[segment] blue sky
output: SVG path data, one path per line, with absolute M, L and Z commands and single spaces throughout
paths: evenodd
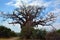
M 25 4 L 30 5 L 37 5 L 46 7 L 45 12 L 46 13 L 52 12 L 56 14 L 54 15 L 58 15 L 57 20 L 54 24 L 54 25 L 58 30 L 60 27 L 59 28 L 60 22 L 60 0 L 22 0 Z M 15 8 L 17 8 L 22 5 L 21 0 L 0 0 L 0 11 L 12 13 L 13 12 Z M 0 24 L 12 29 L 13 31 L 18 32 L 19 32 L 20 28 L 19 25 L 16 25 L 14 28 L 14 26 L 7 23 L 8 22 L 1 23 L 0 21 Z M 6 26 L 6 24 L 7 24 L 7 25 Z M 17 26 L 18 26 L 18 27 L 17 28 Z M 57 26 L 58 26 L 58 27 L 57 28 Z

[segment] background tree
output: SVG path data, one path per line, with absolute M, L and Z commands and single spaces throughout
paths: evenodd
M 9 19 L 7 18 L 14 20 L 8 24 L 20 24 L 21 28 L 21 32 L 22 30 L 25 34 L 24 33 L 25 37 L 26 38 L 30 38 L 31 32 L 32 32 L 31 28 L 33 28 L 39 25 L 46 26 L 50 26 L 55 20 L 55 18 L 54 13 L 49 13 L 48 15 L 43 13 L 43 12 L 45 8 L 44 7 L 36 6 L 30 6 L 32 5 L 26 6 L 23 4 L 23 6 L 20 6 L 20 8 L 15 9 L 12 14 L 7 14 L 9 13 L 3 14 L 5 13 L 1 12 L 1 16 L 7 19 Z M 43 17 L 43 15 L 44 15 L 44 16 Z
M 53 31 L 47 33 L 45 37 L 46 40 L 60 40 L 60 28 L 59 30 L 54 30 L 56 31 L 51 30 Z
M 13 31 L 10 30 L 12 29 L 7 28 L 4 26 L 0 26 L 0 37 L 6 37 L 4 38 L 13 37 L 17 36 L 15 32 Z

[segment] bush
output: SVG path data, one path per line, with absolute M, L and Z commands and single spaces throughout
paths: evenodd
M 55 30 L 57 31 L 53 31 L 46 34 L 46 40 L 60 40 L 60 30 Z
M 46 32 L 47 34 L 46 30 L 40 30 L 42 29 L 38 30 L 40 29 L 36 29 L 32 32 L 32 36 L 31 34 L 32 38 L 37 39 L 41 39 L 45 40 Z
M 14 33 L 16 32 L 10 31 L 12 30 L 3 26 L 0 26 L 0 37 L 9 37 L 18 36 Z
M 25 39 L 23 38 L 30 39 L 45 39 L 45 36 L 47 32 L 45 31 L 47 30 L 42 30 L 31 28 L 30 29 L 30 34 L 27 29 L 26 31 L 26 28 L 23 28 L 23 30 L 21 30 L 20 37 L 21 38 Z
M 60 29 L 55 31 L 58 33 L 60 33 Z

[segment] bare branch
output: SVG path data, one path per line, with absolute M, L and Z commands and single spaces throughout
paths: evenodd
M 18 23 L 22 25 L 20 26 L 27 26 L 28 25 L 33 26 L 37 25 L 48 26 L 52 24 L 53 23 L 54 23 L 56 17 L 55 17 L 53 13 L 51 13 L 48 15 L 46 16 L 48 17 L 43 18 L 45 17 L 39 17 L 40 16 L 44 16 L 40 14 L 42 13 L 41 12 L 45 9 L 42 7 L 32 6 L 28 6 L 26 7 L 24 6 L 26 5 L 22 6 L 22 8 L 17 9 L 11 14 L 2 14 L 3 17 L 13 19 L 15 21 L 9 24 L 17 24 Z M 34 21 L 32 20 L 37 20 L 38 17 L 40 19 L 38 21 Z M 43 12 L 42 14 L 44 14 Z M 16 11 L 16 12 L 15 13 L 15 11 Z M 49 22 L 50 22 L 50 23 L 49 24 Z

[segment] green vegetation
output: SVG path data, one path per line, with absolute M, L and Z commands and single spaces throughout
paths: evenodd
M 3 26 L 0 26 L 0 37 L 12 37 L 17 36 L 15 32 L 14 31 L 10 31 L 12 30 Z
M 8 13 L 4 14 L 5 13 L 1 12 L 3 18 L 12 19 L 12 22 L 8 23 L 11 24 L 19 24 L 21 28 L 21 33 L 17 35 L 20 35 L 20 39 L 18 40 L 23 39 L 30 39 L 35 40 L 33 39 L 46 40 L 56 40 L 54 39 L 58 40 L 60 37 L 60 30 L 52 31 L 53 32 L 48 32 L 45 30 L 34 29 L 34 27 L 38 27 L 38 25 L 45 26 L 52 26 L 54 28 L 52 25 L 55 21 L 56 17 L 54 14 L 55 13 L 49 13 L 49 12 L 45 14 L 44 15 L 45 10 L 44 12 L 45 8 L 44 7 L 36 6 L 30 6 L 32 5 L 27 6 L 23 4 L 23 5 L 13 11 L 13 13 L 9 14 Z M 0 33 L 1 37 L 4 37 L 16 36 L 14 32 L 13 32 L 9 29 L 3 27 L 2 29 L 1 27 L 1 35 Z M 3 35 L 4 36 L 2 36 L 2 35 Z
M 45 39 L 45 37 L 47 32 L 48 31 L 44 30 L 39 29 L 41 30 L 38 29 L 30 28 L 30 34 L 28 30 L 25 29 L 27 28 L 22 28 L 26 30 L 22 30 L 20 34 L 20 38 L 23 39 L 23 38 L 30 39 Z M 28 35 L 28 33 L 29 33 L 29 34 Z
M 53 31 L 53 29 L 51 32 L 47 32 L 46 30 L 39 29 L 41 30 L 37 29 L 31 28 L 31 33 L 29 34 L 25 32 L 21 31 L 20 36 L 20 40 L 21 38 L 23 40 L 25 36 L 26 38 L 26 40 L 29 39 L 34 40 L 32 39 L 39 40 L 60 40 L 60 29 L 58 30 Z M 27 31 L 28 31 L 28 30 L 27 29 Z
M 11 31 L 12 30 L 3 26 L 0 26 L 0 38 L 1 40 L 5 40 L 4 38 L 8 38 L 11 39 L 11 38 L 8 37 L 17 37 L 17 35 L 20 37 L 20 39 L 19 38 L 17 38 L 18 40 L 23 40 L 25 38 L 25 40 L 30 39 L 33 40 L 34 38 L 35 40 L 59 40 L 60 39 L 60 29 L 59 30 L 51 31 L 51 32 L 47 32 L 46 30 L 42 30 L 42 29 L 34 29 L 34 28 L 30 28 L 30 33 L 28 34 L 29 31 L 26 29 L 26 27 L 25 28 L 23 28 L 23 30 L 21 31 L 21 33 L 16 34 L 14 31 Z M 12 38 L 15 39 L 15 38 Z M 20 36 L 19 35 L 20 35 Z M 25 37 L 26 37 L 26 38 Z M 3 38 L 3 39 L 2 39 Z M 7 40 L 7 39 L 6 40 Z
M 60 29 L 58 30 L 53 31 L 46 34 L 46 40 L 60 40 L 60 31 L 59 33 L 60 30 Z
M 60 33 L 60 29 L 56 31 L 56 32 Z
M 9 13 L 4 14 L 4 12 L 1 12 L 1 17 L 5 19 L 2 20 L 11 19 L 12 19 L 12 21 L 8 23 L 11 24 L 19 24 L 21 28 L 21 36 L 19 37 L 27 39 L 31 38 L 40 38 L 40 36 L 41 35 L 45 35 L 44 32 L 42 32 L 40 33 L 40 30 L 37 30 L 37 31 L 33 28 L 37 26 L 38 28 L 38 25 L 47 26 L 52 26 L 53 22 L 55 22 L 56 16 L 55 17 L 54 13 L 50 13 L 44 14 L 43 12 L 45 9 L 45 7 L 36 6 L 32 5 L 34 6 L 30 5 L 27 6 L 25 5 L 24 4 L 18 8 L 17 8 L 12 12 L 14 13 L 9 14 L 11 13 L 7 14 Z M 37 37 L 38 35 L 39 37 Z M 44 15 L 46 16 L 43 16 Z M 32 37 L 32 35 L 33 35 L 33 36 Z M 36 34 L 36 37 L 35 36 Z M 41 38 L 42 38 L 42 37 L 41 36 Z

